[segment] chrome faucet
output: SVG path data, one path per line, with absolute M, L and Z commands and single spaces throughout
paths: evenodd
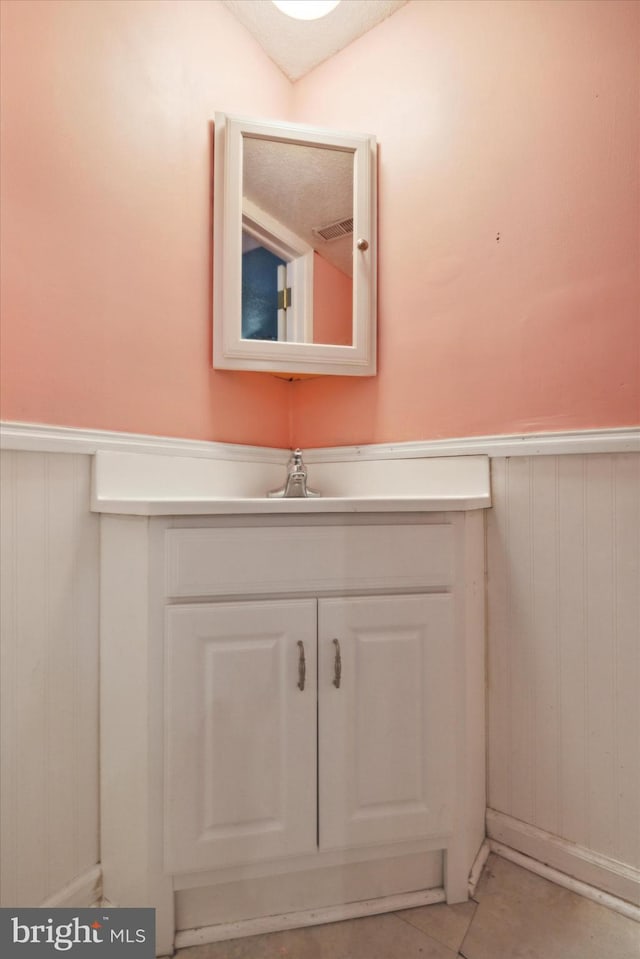
M 287 467 L 287 477 L 283 486 L 267 493 L 268 497 L 309 497 L 320 496 L 319 492 L 312 489 L 307 486 L 307 471 L 302 458 L 302 452 L 299 448 L 293 451 Z

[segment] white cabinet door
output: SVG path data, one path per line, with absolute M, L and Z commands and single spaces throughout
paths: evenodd
M 332 849 L 446 834 L 451 828 L 455 747 L 453 599 L 447 594 L 319 600 L 319 848 Z M 338 643 L 342 670 L 337 669 Z
M 167 608 L 165 659 L 165 870 L 174 872 L 213 868 L 304 853 L 317 849 L 316 792 L 316 600 L 281 601 L 174 606 Z M 302 654 L 307 671 L 302 684 Z

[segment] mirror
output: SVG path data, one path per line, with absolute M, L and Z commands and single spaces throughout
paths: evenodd
M 242 337 L 289 342 L 334 344 L 351 346 L 353 342 L 353 150 L 331 150 L 323 146 L 266 139 L 243 135 L 242 192 Z
M 375 138 L 349 135 L 299 125 L 261 122 L 215 114 L 214 225 L 214 366 L 220 368 L 270 371 L 281 373 L 323 373 L 347 375 L 373 375 L 376 371 L 375 302 Z

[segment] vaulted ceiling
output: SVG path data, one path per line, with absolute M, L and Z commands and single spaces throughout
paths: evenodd
M 337 8 L 323 18 L 312 21 L 295 20 L 279 11 L 270 0 L 222 0 L 229 10 L 255 38 L 266 53 L 291 81 L 298 80 L 316 66 L 344 48 L 350 43 L 404 6 L 409 0 L 341 0 Z

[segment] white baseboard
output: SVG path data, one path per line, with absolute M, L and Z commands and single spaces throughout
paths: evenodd
M 186 930 L 176 933 L 175 948 L 179 949 L 201 944 L 221 941 L 267 933 L 312 926 L 439 903 L 446 902 L 444 888 L 417 891 L 376 899 L 319 908 L 292 913 L 202 927 Z
M 539 862 L 493 840 L 489 840 L 489 844 L 491 852 L 549 881 L 635 921 L 640 923 L 640 907 L 614 896 Z
M 499 844 L 569 878 L 631 905 L 640 917 L 640 870 L 568 841 L 494 810 L 487 809 L 487 833 L 493 847 Z M 552 880 L 561 883 L 558 879 Z
M 397 443 L 305 449 L 305 460 L 310 463 L 419 458 L 466 455 L 488 455 L 494 457 L 599 453 L 640 452 L 640 427 L 453 438 Z M 0 448 L 37 452 L 93 453 L 105 450 L 258 462 L 286 463 L 289 451 L 284 449 L 212 442 L 102 430 L 92 430 L 32 423 L 5 422 L 0 424 Z
M 486 838 L 480 847 L 473 864 L 469 875 L 468 888 L 469 897 L 472 898 L 475 893 L 476 888 L 482 874 L 483 870 L 491 851 L 489 842 Z
M 78 877 L 41 903 L 41 908 L 86 908 L 102 905 L 102 871 L 101 866 L 97 864 Z

